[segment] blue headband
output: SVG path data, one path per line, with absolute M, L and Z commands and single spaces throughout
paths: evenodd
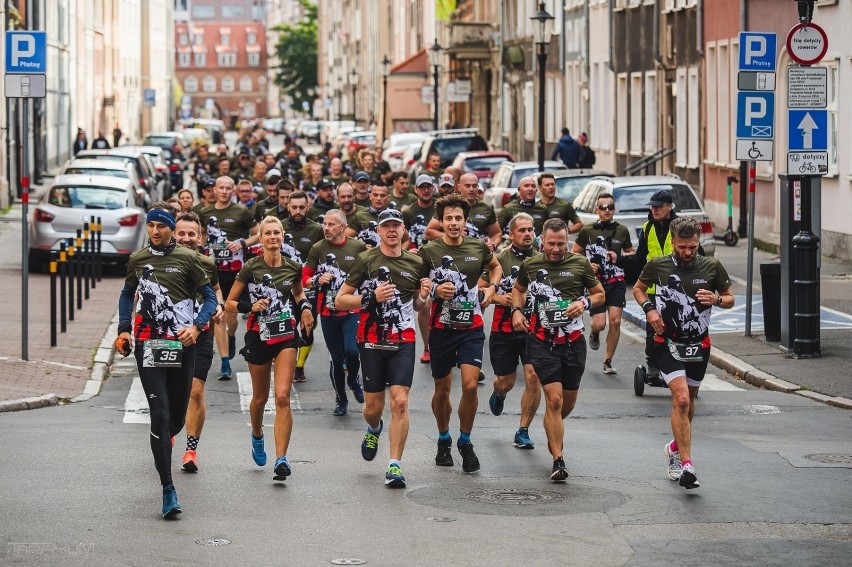
M 174 216 L 168 212 L 161 209 L 150 209 L 147 214 L 146 222 L 159 222 L 167 226 L 172 230 L 175 230 L 176 222 Z

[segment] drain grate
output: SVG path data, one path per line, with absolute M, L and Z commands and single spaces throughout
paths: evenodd
M 847 465 L 852 465 L 852 455 L 834 454 L 812 454 L 810 455 L 806 455 L 805 458 L 812 461 L 824 464 Z
M 196 540 L 196 544 L 207 546 L 218 546 L 227 545 L 231 543 L 231 541 L 223 538 L 208 538 L 204 539 Z
M 556 492 L 533 490 L 497 489 L 499 490 L 488 490 L 472 492 L 466 494 L 465 498 L 479 502 L 510 505 L 523 506 L 533 505 L 543 503 L 551 503 L 565 499 L 565 495 Z
M 331 564 L 338 565 L 362 565 L 367 564 L 365 560 L 354 558 L 340 558 L 338 559 L 334 559 L 330 561 Z

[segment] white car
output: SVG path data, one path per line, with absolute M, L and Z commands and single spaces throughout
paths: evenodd
M 396 171 L 404 168 L 403 157 L 406 149 L 410 146 L 415 146 L 420 147 L 427 136 L 427 132 L 411 132 L 407 133 L 395 132 L 386 139 L 383 144 L 382 160 L 386 162 L 390 166 L 391 170 Z

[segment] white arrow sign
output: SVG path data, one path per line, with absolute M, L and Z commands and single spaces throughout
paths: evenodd
M 818 129 L 818 126 L 810 114 L 808 112 L 796 128 L 802 132 L 803 140 L 803 147 L 806 149 L 813 149 L 813 130 Z

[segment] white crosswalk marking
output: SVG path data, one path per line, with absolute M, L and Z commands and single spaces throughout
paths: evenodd
M 745 389 L 726 381 L 722 380 L 713 374 L 706 374 L 701 384 L 701 391 L 744 391 Z
M 147 402 L 140 378 L 134 375 L 125 403 L 125 413 L 123 419 L 123 423 L 150 424 L 150 419 L 149 410 Z
M 253 391 L 250 372 L 238 372 L 236 373 L 239 390 L 240 403 L 241 411 L 246 414 L 248 413 Z M 274 380 L 270 380 L 270 386 L 269 397 L 263 411 L 265 415 L 274 415 L 275 411 L 274 398 Z M 302 411 L 301 404 L 298 392 L 295 387 L 291 387 L 290 404 L 291 410 L 301 414 Z

